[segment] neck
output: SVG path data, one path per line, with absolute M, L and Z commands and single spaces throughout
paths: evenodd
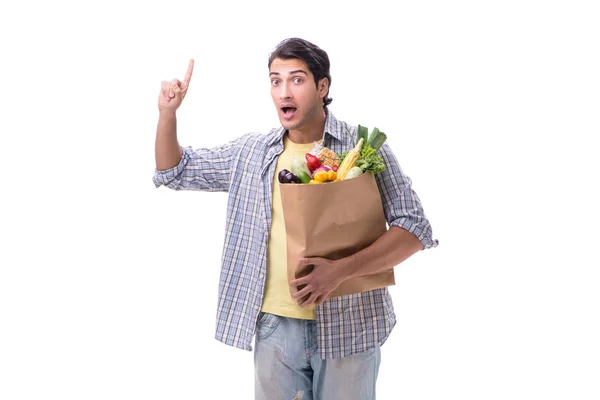
M 322 139 L 326 117 L 325 110 L 319 113 L 317 117 L 313 119 L 310 123 L 298 129 L 294 129 L 288 130 L 288 137 L 292 142 L 300 144 L 311 143 Z

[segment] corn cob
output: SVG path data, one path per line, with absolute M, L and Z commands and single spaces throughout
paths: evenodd
M 362 148 L 364 142 L 364 138 L 360 138 L 358 142 L 354 148 L 348 152 L 338 169 L 337 174 L 338 179 L 344 180 L 348 172 L 351 168 L 355 166 L 357 160 L 360 156 Z

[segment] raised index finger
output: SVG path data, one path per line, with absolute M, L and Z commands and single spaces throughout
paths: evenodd
M 185 77 L 184 77 L 183 81 L 185 84 L 189 84 L 193 72 L 194 64 L 194 60 L 192 59 L 190 59 Z

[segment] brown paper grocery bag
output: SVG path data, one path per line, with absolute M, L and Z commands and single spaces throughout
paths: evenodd
M 286 230 L 288 269 L 288 281 L 307 274 L 312 267 L 301 269 L 298 261 L 303 257 L 322 257 L 330 259 L 339 259 L 357 252 L 373 243 L 387 230 L 380 194 L 373 174 L 366 173 L 356 178 L 342 181 L 322 184 L 280 184 L 281 197 Z M 396 284 L 392 269 L 382 273 L 350 279 L 342 283 L 328 298 L 363 292 Z

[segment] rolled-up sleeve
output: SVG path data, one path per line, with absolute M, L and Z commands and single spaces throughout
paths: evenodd
M 390 227 L 395 226 L 402 228 L 412 233 L 421 241 L 424 249 L 436 247 L 439 243 L 437 239 L 433 239 L 431 225 L 424 212 L 420 199 L 416 193 L 412 188 L 412 182 L 410 178 L 404 174 L 395 156 L 389 147 L 385 142 L 380 149 L 379 153 L 383 159 L 386 169 L 375 176 L 380 190 L 385 217 Z
M 157 188 L 161 186 L 165 186 L 174 190 L 223 191 L 225 192 L 229 190 L 229 186 L 232 167 L 242 142 L 247 136 L 243 136 L 235 140 L 221 146 L 210 148 L 199 148 L 194 150 L 192 147 L 182 147 L 182 156 L 178 164 L 172 168 L 165 170 L 161 170 L 155 169 L 153 179 L 154 184 Z

